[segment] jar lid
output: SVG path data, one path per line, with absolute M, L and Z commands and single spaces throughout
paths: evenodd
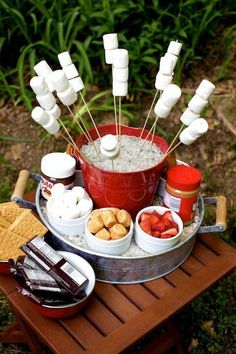
M 178 166 L 171 167 L 167 172 L 167 184 L 171 187 L 180 190 L 189 191 L 198 189 L 200 185 L 201 181 L 201 175 L 200 171 L 193 167 L 189 166 L 181 165 L 176 165 Z
M 56 178 L 66 178 L 71 176 L 74 174 L 76 166 L 76 162 L 74 158 L 69 155 L 65 153 L 58 152 L 54 152 L 46 155 L 41 159 L 41 169 L 42 173 L 49 177 Z

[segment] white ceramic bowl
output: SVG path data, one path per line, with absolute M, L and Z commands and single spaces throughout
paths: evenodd
M 83 216 L 75 219 L 71 219 L 69 220 L 58 218 L 51 214 L 50 211 L 50 198 L 47 203 L 49 203 L 49 206 L 47 206 L 47 210 L 48 220 L 49 223 L 55 230 L 64 235 L 71 236 L 75 236 L 80 235 L 85 232 L 85 222 L 93 208 L 93 204 L 91 198 L 91 207 L 90 211 Z
M 159 206 L 151 206 L 143 209 L 137 214 L 135 224 L 135 241 L 140 248 L 149 253 L 160 253 L 172 247 L 179 241 L 181 234 L 183 230 L 183 223 L 180 217 L 176 213 L 169 209 L 165 207 Z M 178 227 L 178 231 L 179 231 L 177 235 L 167 239 L 163 239 L 154 237 L 144 232 L 141 228 L 139 224 L 139 220 L 143 212 L 150 213 L 155 210 L 160 214 L 163 215 L 165 211 L 171 211 L 173 220 L 177 223 Z
M 85 224 L 85 233 L 87 242 L 89 249 L 102 254 L 111 255 L 120 255 L 127 251 L 130 246 L 132 238 L 134 225 L 132 220 L 131 223 L 128 234 L 122 238 L 117 240 L 102 240 L 98 238 L 89 231 L 87 227 L 87 222 L 90 218 L 88 217 Z

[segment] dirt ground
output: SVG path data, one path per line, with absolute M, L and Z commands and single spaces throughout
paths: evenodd
M 236 197 L 235 181 L 236 163 L 236 71 L 232 70 L 232 74 L 230 79 L 218 83 L 214 94 L 211 98 L 210 103 L 203 117 L 207 119 L 209 126 L 209 130 L 207 134 L 190 146 L 180 145 L 176 150 L 176 157 L 200 169 L 203 175 L 202 194 L 207 196 L 218 195 L 225 195 L 228 200 L 228 207 L 231 213 L 235 209 Z M 26 169 L 38 172 L 40 168 L 40 160 L 44 154 L 54 151 L 64 151 L 66 143 L 62 138 L 46 137 L 43 129 L 39 126 L 30 118 L 30 114 L 21 106 L 15 107 L 9 102 L 0 101 L 0 153 L 1 161 L 0 174 L 1 182 L 7 175 L 13 188 L 18 172 L 22 169 Z M 180 126 L 179 118 L 186 105 L 187 99 L 194 94 L 194 88 L 198 85 L 186 81 L 182 89 L 183 93 L 183 97 L 168 119 L 159 120 L 158 125 L 171 141 Z M 137 114 L 137 121 L 136 125 L 141 126 L 146 116 L 149 107 L 153 97 L 146 95 L 141 97 L 142 109 Z M 105 121 L 113 119 L 111 115 L 105 115 Z M 197 76 L 202 79 L 207 76 L 202 74 Z M 210 80 L 214 81 L 214 77 L 208 77 Z M 102 120 L 99 124 L 103 124 Z M 151 119 L 149 125 L 151 125 Z

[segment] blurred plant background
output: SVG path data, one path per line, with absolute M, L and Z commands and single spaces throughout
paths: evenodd
M 209 144 L 203 141 L 185 151 L 180 149 L 180 158 L 201 168 L 204 178 L 203 192 L 213 194 L 228 192 L 230 198 L 234 198 L 235 190 L 231 185 L 236 171 L 235 84 L 236 25 L 236 0 L 179 0 L 175 1 L 157 0 L 56 0 L 0 0 L 0 175 L 0 201 L 9 200 L 18 170 L 26 167 L 36 171 L 39 166 L 41 155 L 61 146 L 28 119 L 34 100 L 34 95 L 29 87 L 30 78 L 35 75 L 32 67 L 44 58 L 53 69 L 59 67 L 57 54 L 68 49 L 86 85 L 86 93 L 90 110 L 102 120 L 101 115 L 109 118 L 113 110 L 113 100 L 110 94 L 111 79 L 110 66 L 105 64 L 102 35 L 106 33 L 117 32 L 120 46 L 129 50 L 130 64 L 129 95 L 123 105 L 123 115 L 129 124 L 137 125 L 143 121 L 145 113 L 149 106 L 160 57 L 164 54 L 171 40 L 178 40 L 184 44 L 175 72 L 175 81 L 181 85 L 186 96 L 169 121 L 160 124 L 156 131 L 170 141 L 177 131 L 179 114 L 194 91 L 193 88 L 206 76 L 214 81 L 217 86 L 216 94 L 211 100 L 209 108 L 204 112 L 209 124 Z M 196 300 L 177 319 L 183 337 L 186 351 L 196 354 L 213 353 L 235 353 L 235 317 L 233 317 L 235 288 L 235 276 L 231 275 Z M 222 237 L 228 242 L 235 246 L 236 220 L 234 208 L 234 201 L 230 200 L 228 211 L 228 228 Z M 12 317 L 4 299 L 0 297 L 0 309 L 1 327 L 9 322 Z M 19 346 L 4 346 L 0 345 L 0 353 L 26 353 L 26 349 Z M 78 128 L 66 117 L 65 125 L 79 134 Z M 87 113 L 80 101 L 77 108 L 83 116 Z M 207 214 L 206 223 L 212 222 L 212 216 Z M 28 190 L 34 186 L 29 183 Z M 220 174 L 219 168 L 225 172 Z M 140 114 L 141 107 L 144 113 Z

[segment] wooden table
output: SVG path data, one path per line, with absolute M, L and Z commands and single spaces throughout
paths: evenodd
M 164 277 L 140 284 L 124 285 L 114 285 L 97 282 L 93 293 L 82 312 L 67 319 L 54 320 L 43 317 L 35 311 L 28 300 L 16 291 L 16 281 L 9 275 L 0 274 L 0 291 L 4 294 L 11 306 L 16 316 L 16 322 L 0 333 L 0 341 L 22 343 L 27 343 L 33 354 L 42 353 L 42 343 L 47 345 L 55 354 L 93 353 L 98 354 L 116 354 L 124 351 L 163 323 L 168 323 L 167 331 L 156 339 L 143 353 L 163 353 L 175 345 L 178 353 L 183 353 L 178 343 L 180 339 L 178 331 L 169 320 L 178 311 L 224 276 L 233 270 L 236 265 L 236 250 L 219 238 L 218 234 L 205 234 L 197 235 L 197 240 L 191 254 L 181 266 Z M 34 200 L 34 196 L 31 192 L 27 197 L 28 200 Z
M 210 234 L 198 235 L 196 244 L 190 256 L 180 267 L 164 277 L 141 284 L 125 285 L 114 285 L 97 282 L 94 293 L 82 312 L 68 319 L 54 320 L 45 318 L 33 310 L 29 301 L 15 290 L 15 281 L 8 275 L 0 275 L 0 290 L 6 297 L 16 315 L 17 323 L 1 334 L 2 339 L 9 343 L 13 340 L 20 342 L 27 342 L 31 349 L 32 353 L 42 353 L 41 343 L 45 343 L 52 351 L 58 354 L 89 353 L 120 353 L 131 346 L 158 326 L 164 323 L 187 304 L 221 278 L 230 272 L 236 265 L 236 251 L 216 235 Z M 174 327 L 170 327 L 171 335 L 167 334 L 159 338 L 155 344 L 155 353 L 163 353 L 179 341 L 178 334 Z M 147 349 L 145 353 L 152 353 L 153 346 Z

